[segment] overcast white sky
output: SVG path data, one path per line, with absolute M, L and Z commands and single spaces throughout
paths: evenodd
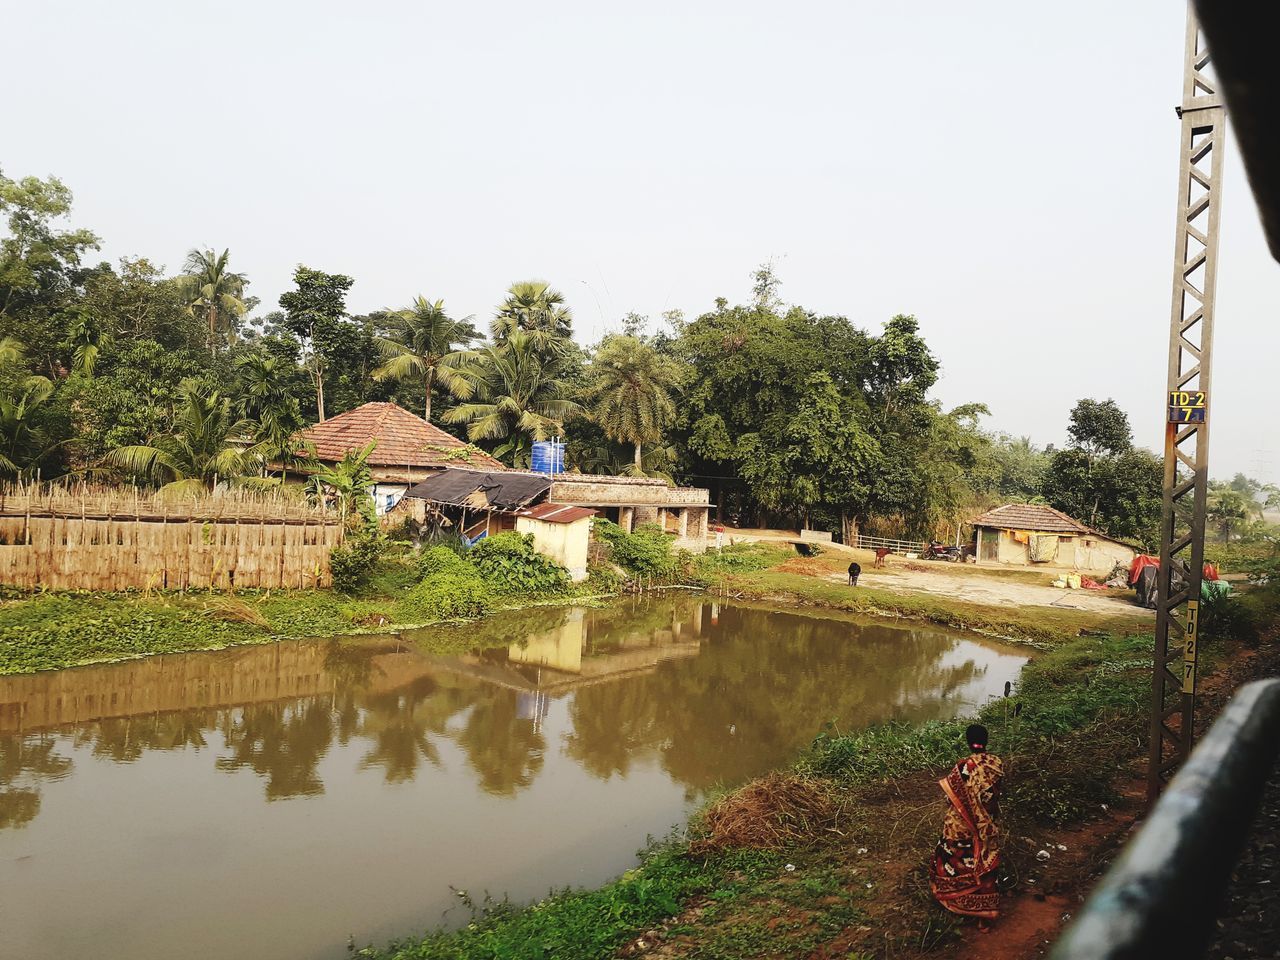
M 1061 443 L 1068 411 L 1079 396 L 1114 397 L 1131 415 L 1140 443 L 1161 443 L 1176 181 L 1183 8 L 1155 0 L 1071 3 L 659 2 L 303 2 L 0 2 L 5 34 L 0 164 L 9 176 L 58 174 L 77 194 L 75 222 L 101 234 L 105 258 L 141 254 L 176 270 L 190 246 L 226 246 L 264 304 L 272 307 L 297 263 L 353 276 L 352 311 L 402 305 L 419 292 L 486 319 L 511 280 L 543 277 L 568 295 L 581 340 L 591 341 L 630 310 L 655 316 L 675 306 L 695 316 L 720 295 L 745 301 L 754 265 L 774 258 L 787 300 L 875 329 L 894 312 L 914 313 L 944 367 L 942 401 L 989 403 L 992 428 Z M 1271 419 L 1280 345 L 1280 266 L 1269 259 L 1233 141 L 1227 168 L 1222 225 L 1212 449 L 1214 475 L 1242 470 L 1280 482 L 1280 436 Z

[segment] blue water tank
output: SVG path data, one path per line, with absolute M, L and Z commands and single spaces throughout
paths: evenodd
M 533 471 L 550 475 L 564 472 L 564 441 L 548 440 L 550 441 L 535 441 L 532 446 L 531 467 Z

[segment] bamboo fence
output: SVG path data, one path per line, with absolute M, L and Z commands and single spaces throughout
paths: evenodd
M 330 585 L 329 550 L 342 541 L 342 525 L 335 513 L 304 502 L 237 491 L 180 499 L 118 488 L 27 486 L 0 487 L 0 582 L 28 588 L 103 590 L 160 589 L 304 588 Z

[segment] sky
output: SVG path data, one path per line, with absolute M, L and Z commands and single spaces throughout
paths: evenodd
M 689 0 L 628 5 L 560 0 L 473 3 L 226 0 L 213 6 L 142 0 L 0 3 L 6 33 L 0 166 L 9 177 L 58 175 L 76 194 L 73 222 L 100 234 L 103 259 L 142 255 L 176 272 L 190 247 L 226 247 L 266 308 L 273 307 L 298 263 L 356 278 L 348 302 L 353 313 L 406 305 L 415 294 L 444 299 L 451 313 L 487 319 L 512 280 L 542 278 L 566 293 L 583 343 L 618 327 L 625 313 L 706 312 L 717 297 L 747 301 L 754 267 L 770 260 L 783 282 L 782 299 L 877 330 L 894 313 L 913 313 L 944 371 L 935 395 L 947 406 L 978 400 L 991 407 L 988 428 L 1062 444 L 1069 410 L 1080 397 L 1114 398 L 1130 415 L 1138 442 L 1157 450 L 1162 439 L 1178 152 L 1184 9 L 1156 0 L 1045 5 L 988 0 L 979 4 Z M 1280 481 L 1280 433 L 1266 415 L 1280 347 L 1280 267 L 1269 257 L 1233 140 L 1227 153 L 1221 230 L 1210 471 Z

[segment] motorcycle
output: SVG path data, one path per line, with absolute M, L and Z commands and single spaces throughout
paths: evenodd
M 923 560 L 937 560 L 947 562 L 964 562 L 964 551 L 962 547 L 945 545 L 935 540 L 927 545 L 921 555 Z

